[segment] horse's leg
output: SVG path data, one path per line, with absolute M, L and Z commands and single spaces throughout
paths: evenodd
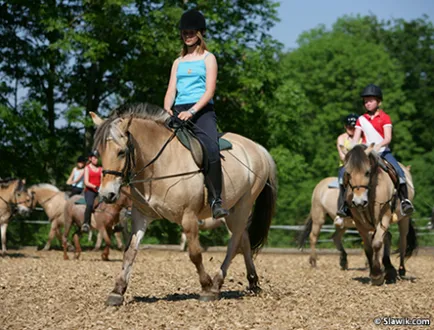
M 98 231 L 97 238 L 95 246 L 93 250 L 96 251 L 98 251 L 101 247 L 102 242 L 103 238 L 103 236 L 101 232 L 102 231 Z M 89 236 L 90 234 L 93 231 L 89 231 Z
M 74 233 L 73 238 L 74 244 L 75 246 L 74 259 L 78 260 L 81 254 L 82 250 L 81 251 L 81 246 L 79 240 L 79 229 L 76 229 L 78 230 Z
M 123 260 L 122 269 L 116 278 L 114 290 L 109 294 L 109 296 L 106 301 L 106 305 L 113 306 L 118 306 L 122 304 L 124 299 L 123 296 L 127 288 L 131 273 L 132 265 L 136 256 L 139 245 L 145 233 L 147 225 L 147 221 L 145 216 L 138 211 L 134 206 L 132 212 L 132 230 L 128 244 L 126 245 L 126 249 L 124 253 Z
M 116 231 L 115 233 L 114 231 L 115 240 L 116 238 L 117 248 L 120 250 L 124 249 L 123 248 L 122 236 L 122 232 Z
M 103 227 L 101 231 L 97 234 L 100 235 L 100 233 L 105 242 L 105 245 L 103 253 L 101 255 L 103 261 L 108 261 L 109 259 L 108 257 L 110 249 L 111 243 L 110 235 L 111 233 L 111 228 L 107 228 Z
M 333 236 L 333 240 L 336 247 L 340 253 L 340 264 L 341 270 L 347 270 L 348 268 L 347 254 L 345 250 L 342 242 L 342 238 L 345 232 L 346 232 L 346 228 L 340 228 L 336 227 L 336 230 Z
M 392 264 L 390 258 L 390 254 L 391 238 L 392 236 L 390 232 L 387 232 L 384 238 L 384 247 L 383 264 L 385 268 L 386 275 L 385 276 L 386 283 L 394 283 L 396 282 L 397 274 L 396 270 Z
M 68 237 L 69 233 L 72 223 L 72 219 L 71 210 L 69 210 L 69 206 L 65 206 L 64 217 L 64 229 L 62 237 L 62 243 L 64 254 L 63 256 L 64 260 L 69 260 L 69 258 L 67 254 L 68 244 Z
M 47 242 L 43 249 L 44 251 L 48 251 L 50 249 L 51 243 L 51 242 L 56 234 L 57 230 L 57 224 L 56 220 L 54 220 L 51 222 L 51 226 L 50 231 L 49 233 Z
M 6 233 L 8 225 L 8 223 L 2 223 L 0 227 L 1 234 L 2 246 L 2 254 L 3 258 L 5 256 L 7 251 L 6 246 Z
M 409 225 L 410 219 L 409 217 L 405 217 L 398 222 L 400 237 L 399 245 L 400 257 L 399 276 L 404 277 L 406 273 L 405 264 L 405 260 L 407 245 L 407 236 L 409 229 Z
M 194 215 L 186 213 L 185 212 L 182 221 L 182 226 L 187 238 L 188 242 L 189 242 L 188 246 L 189 256 L 191 260 L 195 266 L 199 275 L 199 280 L 204 294 L 202 296 L 204 300 L 208 300 L 209 296 L 209 292 L 213 284 L 211 278 L 205 270 L 202 260 L 202 249 L 200 245 L 199 238 L 199 231 L 197 219 Z
M 372 240 L 373 256 L 371 276 L 372 284 L 375 285 L 382 285 L 384 282 L 384 276 L 385 276 L 382 265 L 382 261 L 384 253 L 384 237 L 388 230 L 390 223 L 390 214 L 388 211 L 382 218 L 380 222 L 377 224 L 375 233 Z
M 180 251 L 184 251 L 186 246 L 187 240 L 186 234 L 183 231 L 181 234 L 180 250 Z
M 233 258 L 234 258 L 239 249 L 242 237 L 246 229 L 249 213 L 252 208 L 252 204 L 247 206 L 247 202 L 240 200 L 234 208 L 232 212 L 226 219 L 227 224 L 232 234 L 230 238 L 228 243 L 226 255 L 224 260 L 219 270 L 213 279 L 213 285 L 211 291 L 214 295 L 215 298 L 217 298 L 219 294 L 225 278 L 227 274 L 227 271 Z
M 319 209 L 319 207 L 312 207 L 311 215 L 312 219 L 312 228 L 311 232 L 309 236 L 310 240 L 311 254 L 309 260 L 310 263 L 312 267 L 316 267 L 317 263 L 317 259 L 316 244 L 318 240 L 319 234 L 320 236 L 320 231 L 322 227 L 325 222 L 325 216 L 326 216 L 322 209 Z
M 248 231 L 245 230 L 242 237 L 241 246 L 243 254 L 247 272 L 247 277 L 249 284 L 248 290 L 252 292 L 257 293 L 261 291 L 261 289 L 259 286 L 259 279 L 257 275 L 253 260 Z

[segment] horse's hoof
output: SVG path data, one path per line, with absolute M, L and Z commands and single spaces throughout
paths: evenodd
M 310 264 L 314 269 L 317 265 L 316 259 L 312 258 L 310 258 L 309 261 Z
M 406 273 L 406 269 L 405 268 L 401 268 L 401 266 L 398 271 L 399 272 L 399 276 L 401 277 L 405 277 Z
M 103 261 L 109 261 L 108 255 L 107 257 L 105 254 L 102 254 L 101 257 Z
M 199 301 L 203 302 L 207 302 L 214 301 L 218 300 L 219 296 L 219 295 L 214 293 L 208 292 L 206 293 L 202 293 L 199 297 Z
M 124 298 L 122 295 L 115 293 L 111 292 L 113 293 L 110 293 L 105 303 L 108 306 L 120 306 L 123 304 Z
M 384 273 L 383 275 L 372 277 L 371 278 L 372 285 L 376 286 L 380 286 L 384 284 Z
M 63 259 L 65 260 L 69 260 L 69 257 L 68 256 L 64 256 Z
M 262 290 L 259 286 L 255 285 L 253 286 L 249 286 L 247 290 L 249 293 L 254 294 L 256 295 L 261 293 L 262 291 Z

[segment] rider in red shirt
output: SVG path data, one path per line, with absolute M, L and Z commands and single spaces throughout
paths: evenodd
M 97 151 L 92 151 L 89 156 L 89 164 L 85 167 L 84 178 L 85 190 L 85 194 L 86 208 L 84 216 L 84 223 L 81 228 L 81 231 L 85 233 L 89 232 L 90 228 L 91 215 L 94 209 L 94 202 L 98 195 L 98 191 L 101 184 L 102 176 L 102 167 L 98 166 L 98 155 Z
M 383 98 L 381 89 L 377 85 L 369 84 L 363 91 L 361 95 L 363 99 L 366 113 L 357 119 L 356 128 L 353 138 L 353 143 L 357 144 L 361 136 L 364 144 L 368 144 L 375 143 L 375 148 L 380 154 L 380 156 L 384 158 L 393 166 L 399 177 L 399 184 L 398 195 L 401 201 L 401 213 L 404 215 L 411 215 L 415 209 L 408 197 L 406 178 L 403 170 L 392 154 L 389 147 L 392 137 L 392 123 L 390 117 L 382 110 L 379 107 Z M 347 215 L 348 211 L 344 202 L 339 204 L 338 215 L 343 216 Z M 341 189 L 341 195 L 346 191 Z

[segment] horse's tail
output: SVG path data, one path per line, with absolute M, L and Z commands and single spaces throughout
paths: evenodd
M 409 219 L 409 226 L 407 236 L 407 245 L 405 255 L 406 258 L 410 258 L 417 249 L 418 248 L 418 244 L 416 232 L 415 228 L 414 228 L 412 219 Z
M 301 250 L 304 246 L 306 241 L 310 234 L 312 230 L 313 221 L 310 213 L 309 215 L 305 222 L 304 230 L 300 233 L 298 241 L 298 245 Z
M 275 213 L 277 194 L 277 169 L 274 161 L 266 149 L 261 146 L 258 146 L 262 149 L 269 164 L 269 171 L 267 181 L 264 187 L 256 200 L 253 212 L 252 213 L 249 218 L 249 222 L 248 231 L 252 253 L 256 255 L 266 242 L 272 219 Z

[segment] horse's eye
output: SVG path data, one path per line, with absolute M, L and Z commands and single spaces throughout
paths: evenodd
M 126 150 L 122 150 L 118 152 L 118 157 L 120 158 L 124 157 L 126 152 L 124 151 Z
M 370 170 L 367 170 L 365 174 L 366 177 L 369 177 L 370 175 Z
M 20 197 L 21 197 L 21 193 L 17 193 L 17 196 Z

